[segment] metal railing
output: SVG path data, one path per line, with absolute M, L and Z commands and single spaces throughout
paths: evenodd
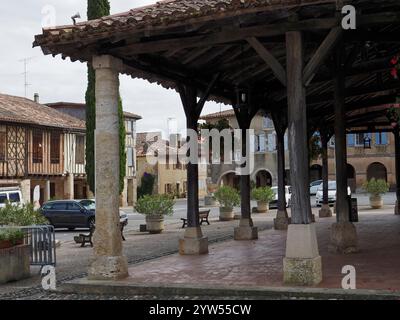
M 56 253 L 55 234 L 54 227 L 49 225 L 36 225 L 34 226 L 17 227 L 3 226 L 0 227 L 4 228 L 16 228 L 22 230 L 24 233 L 24 244 L 30 246 L 30 265 L 37 266 L 56 265 Z

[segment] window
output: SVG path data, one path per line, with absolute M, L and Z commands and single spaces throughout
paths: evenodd
M 52 132 L 51 135 L 50 155 L 52 165 L 53 164 L 59 164 L 60 162 L 60 133 L 58 132 Z
M 134 156 L 133 149 L 132 147 L 128 147 L 127 150 L 127 163 L 128 167 L 134 167 Z
M 6 159 L 6 152 L 7 138 L 6 127 L 4 126 L 0 126 L 0 161 L 5 161 Z
M 272 152 L 276 150 L 276 135 L 275 133 L 273 134 L 268 134 L 268 151 Z
M 129 121 L 129 120 L 125 122 L 126 132 L 129 136 L 130 135 L 133 133 L 133 121 Z
M 52 207 L 52 210 L 66 210 L 67 204 L 63 202 L 57 202 L 59 203 L 54 203 Z
M 9 193 L 9 201 L 12 203 L 19 203 L 21 201 L 20 196 L 21 195 L 17 192 L 12 192 L 14 193 Z
M 355 142 L 355 146 L 364 146 L 364 139 L 366 135 L 363 133 L 359 133 L 354 135 L 355 136 L 354 138 Z
M 83 135 L 76 135 L 76 143 L 75 160 L 76 164 L 84 164 L 85 160 L 85 139 Z
M 264 117 L 263 118 L 263 128 L 267 128 L 269 129 L 274 128 L 274 125 L 272 119 L 266 116 Z
M 34 129 L 33 132 L 33 153 L 32 155 L 33 163 L 42 163 L 43 159 L 43 133 L 42 131 L 38 129 Z
M 77 204 L 72 202 L 67 204 L 68 206 L 68 210 L 75 211 L 80 211 L 81 209 L 81 207 Z
M 8 199 L 7 198 L 7 194 L 3 193 L 1 194 L 0 195 L 0 204 L 4 204 L 6 203 Z
M 375 136 L 375 144 L 378 145 L 387 145 L 388 143 L 387 133 L 383 132 L 379 133 L 376 133 Z

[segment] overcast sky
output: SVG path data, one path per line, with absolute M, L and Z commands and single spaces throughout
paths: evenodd
M 24 64 L 21 60 L 29 57 L 27 78 L 29 85 L 27 89 L 27 97 L 31 99 L 36 91 L 40 94 L 40 101 L 44 103 L 61 101 L 76 102 L 83 102 L 87 84 L 86 65 L 79 62 L 72 63 L 69 59 L 65 61 L 58 57 L 44 56 L 40 48 L 32 49 L 32 43 L 35 35 L 41 33 L 42 25 L 54 24 L 58 25 L 71 24 L 71 16 L 77 12 L 81 13 L 82 20 L 86 20 L 86 10 L 87 0 L 27 0 L 9 1 L 1 0 L 0 5 L 0 93 L 21 96 L 25 96 L 24 75 Z M 138 131 L 166 130 L 168 118 L 176 118 L 180 129 L 184 127 L 185 121 L 182 108 L 178 94 L 174 91 L 164 89 L 157 85 L 125 76 L 121 76 L 121 93 L 125 110 L 136 113 L 142 116 L 144 120 L 138 121 Z M 126 11 L 132 8 L 155 3 L 155 0 L 111 0 L 111 14 Z M 207 103 L 202 114 L 215 112 L 229 108 L 228 106 L 211 103 Z M 55 15 L 48 14 L 54 11 Z

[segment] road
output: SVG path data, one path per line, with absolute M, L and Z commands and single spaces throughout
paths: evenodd
M 120 209 L 128 215 L 128 225 L 125 231 L 135 230 L 135 231 L 139 230 L 140 224 L 145 224 L 145 218 L 143 215 L 133 212 L 133 207 L 123 208 Z M 165 223 L 166 225 L 175 223 L 179 222 L 181 218 L 185 218 L 187 213 L 186 206 L 186 199 L 180 199 L 176 201 L 174 208 L 173 216 L 165 217 Z M 87 233 L 87 230 L 81 230 L 69 231 L 65 229 L 56 230 L 56 238 L 62 241 L 67 241 L 73 239 L 73 237 L 82 233 Z M 368 194 L 354 194 L 352 195 L 358 199 L 358 206 L 368 206 L 369 202 L 369 198 Z M 383 196 L 384 202 L 387 205 L 394 205 L 395 203 L 396 197 L 395 193 L 388 193 Z M 210 218 L 216 218 L 219 216 L 219 212 L 218 207 L 210 207 Z M 312 207 L 315 207 L 315 196 L 311 196 L 311 203 Z M 252 207 L 256 206 L 256 202 L 252 200 Z M 240 208 L 236 208 L 234 212 L 240 212 Z M 203 205 L 203 201 L 200 201 L 200 205 Z

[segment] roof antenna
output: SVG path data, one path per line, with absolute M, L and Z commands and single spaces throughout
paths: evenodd
M 79 12 L 78 12 L 70 18 L 73 20 L 73 24 L 76 25 L 76 19 L 80 19 L 81 17 Z

